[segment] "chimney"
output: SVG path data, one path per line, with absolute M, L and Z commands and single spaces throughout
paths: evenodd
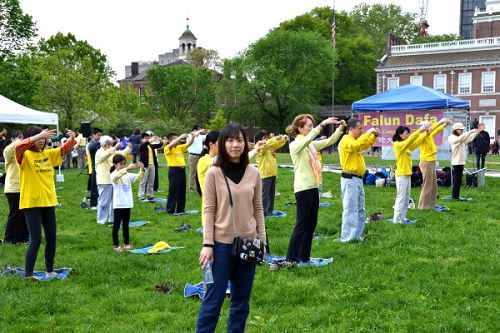
M 138 62 L 132 62 L 131 65 L 131 76 L 135 76 L 139 74 L 139 66 Z
M 390 55 L 391 51 L 391 46 L 395 46 L 402 45 L 402 38 L 389 33 L 389 34 L 386 35 L 386 44 L 387 42 L 386 49 L 386 55 Z

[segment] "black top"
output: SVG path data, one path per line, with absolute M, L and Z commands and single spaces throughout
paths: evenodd
M 475 148 L 475 152 L 478 153 L 486 154 L 489 152 L 490 148 L 490 137 L 488 133 L 489 132 L 482 130 L 476 137 L 473 142 L 474 148 Z
M 100 145 L 99 141 L 91 141 L 88 145 L 88 149 L 91 159 L 92 167 L 95 173 L 95 155 L 97 151 L 100 147 Z
M 240 182 L 244 175 L 245 171 L 246 168 L 240 163 L 235 163 L 231 162 L 231 167 L 229 170 L 225 171 L 226 176 L 237 185 Z

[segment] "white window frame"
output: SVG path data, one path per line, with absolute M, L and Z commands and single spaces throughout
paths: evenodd
M 488 71 L 486 72 L 482 72 L 481 85 L 481 92 L 484 93 L 494 93 L 496 90 L 495 84 L 496 78 L 496 72 L 494 71 Z M 486 86 L 485 83 L 485 76 L 489 74 L 492 75 L 492 82 L 491 86 Z M 484 89 L 487 88 L 489 89 Z
M 399 87 L 399 77 L 390 77 L 388 78 L 387 79 L 387 90 L 391 90 L 391 89 Z
M 472 73 L 459 73 L 458 80 L 458 94 L 471 94 L 472 86 Z
M 423 77 L 420 75 L 416 75 L 414 76 L 410 76 L 410 83 L 416 85 L 423 86 Z M 416 79 L 419 82 L 415 82 Z
M 446 74 L 435 74 L 433 80 L 433 88 L 436 90 L 441 91 L 445 93 L 447 92 L 446 85 L 447 87 L 447 78 Z M 437 82 L 439 78 L 443 78 L 443 87 L 440 87 L 436 84 L 439 82 Z

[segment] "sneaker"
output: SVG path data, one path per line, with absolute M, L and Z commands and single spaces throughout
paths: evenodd
M 184 225 L 183 223 L 183 225 L 179 227 L 174 229 L 176 231 L 181 232 L 185 232 L 191 229 L 191 228 L 190 224 L 185 223 Z
M 278 271 L 280 269 L 280 265 L 276 262 L 274 261 L 270 263 L 269 270 L 272 271 Z
M 134 246 L 130 244 L 128 244 L 124 246 L 123 249 L 126 250 L 130 250 L 134 249 Z
M 112 248 L 117 252 L 123 252 L 123 248 L 120 246 L 116 246 Z
M 148 197 L 147 200 L 147 201 L 151 202 L 155 202 L 155 198 L 151 196 L 152 197 Z
M 291 261 L 286 260 L 282 262 L 281 261 L 280 266 L 287 269 L 289 269 L 297 266 L 297 262 L 292 260 L 293 261 Z
M 144 198 L 139 198 L 139 202 L 144 202 L 149 201 L 147 198 L 143 197 Z
M 97 207 L 90 207 L 90 210 L 96 211 L 97 209 Z

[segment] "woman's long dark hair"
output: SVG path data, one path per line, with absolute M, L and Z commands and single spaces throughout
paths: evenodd
M 223 130 L 220 133 L 218 141 L 218 153 L 215 165 L 221 167 L 224 172 L 227 172 L 232 167 L 230 158 L 226 151 L 225 144 L 226 141 L 231 138 L 237 138 L 240 136 L 240 132 L 244 140 L 244 149 L 242 154 L 240 157 L 240 164 L 245 168 L 249 165 L 248 151 L 248 141 L 246 133 L 243 129 L 239 124 L 234 123 L 225 126 Z
M 110 173 L 111 173 L 116 170 L 115 165 L 115 164 L 120 163 L 124 161 L 126 161 L 126 157 L 124 155 L 120 154 L 115 154 L 113 157 L 112 162 L 113 164 L 110 169 Z
M 406 131 L 410 133 L 410 129 L 408 127 L 404 126 L 399 126 L 396 130 L 392 140 L 393 142 L 402 141 L 404 141 L 403 140 L 400 135 L 405 133 Z

